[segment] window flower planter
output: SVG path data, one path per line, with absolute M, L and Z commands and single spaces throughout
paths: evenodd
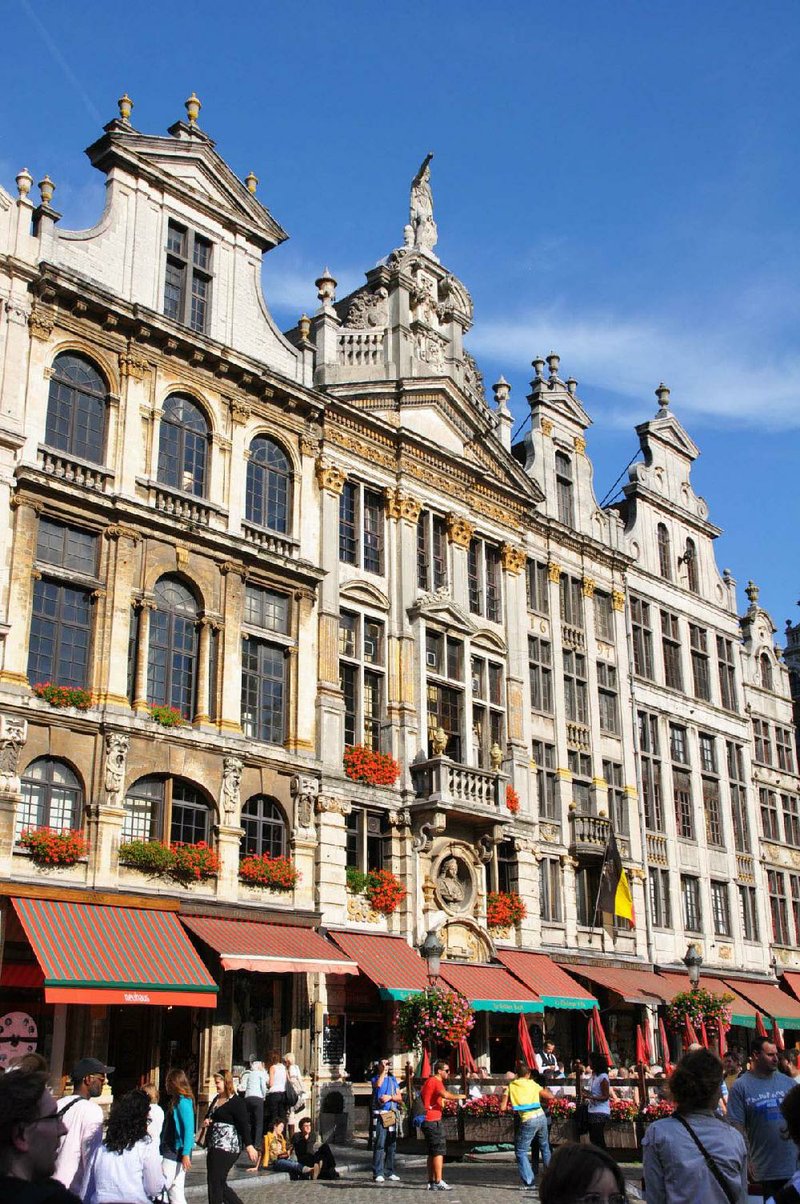
M 27 829 L 22 832 L 17 843 L 29 852 L 34 863 L 41 868 L 62 867 L 72 866 L 88 855 L 88 844 L 82 833 L 75 831 L 60 832 L 49 828 Z
M 393 786 L 399 775 L 399 766 L 391 755 L 374 751 L 362 745 L 354 745 L 347 748 L 344 753 L 343 764 L 345 774 L 351 780 L 375 786 Z
M 176 708 L 164 705 L 152 705 L 148 707 L 149 716 L 154 722 L 163 727 L 170 728 L 184 726 L 188 723 L 182 713 Z
M 159 841 L 131 841 L 120 844 L 119 856 L 120 864 L 136 870 L 151 877 L 168 879 L 184 884 L 206 880 L 219 873 L 219 859 L 217 853 L 203 841 L 196 845 L 176 843 L 169 846 Z
M 242 882 L 250 886 L 284 892 L 291 892 L 299 880 L 300 874 L 289 858 L 281 856 L 271 857 L 267 854 L 261 855 L 249 855 L 240 860 L 239 877 Z
M 406 889 L 395 875 L 387 870 L 380 870 L 364 873 L 352 868 L 347 869 L 347 888 L 353 896 L 363 895 L 372 910 L 384 915 L 390 915 L 396 910 L 407 894 Z
M 517 892 L 490 892 L 487 901 L 487 926 L 492 929 L 510 929 L 521 922 L 527 915 L 526 905 Z
M 90 691 L 82 688 L 57 685 L 50 682 L 37 683 L 32 686 L 32 691 L 35 696 L 48 703 L 51 707 L 59 709 L 72 707 L 84 711 L 89 709 L 92 704 L 92 696 Z

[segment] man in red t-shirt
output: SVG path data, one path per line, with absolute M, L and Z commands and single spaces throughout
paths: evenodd
M 422 1103 L 425 1107 L 425 1118 L 421 1126 L 427 1148 L 428 1190 L 452 1190 L 442 1178 L 443 1163 L 446 1150 L 446 1140 L 442 1124 L 442 1101 L 446 1099 L 459 1100 L 465 1098 L 462 1094 L 452 1093 L 447 1090 L 446 1083 L 450 1071 L 447 1061 L 437 1061 L 434 1066 L 434 1074 L 423 1084 L 420 1095 Z

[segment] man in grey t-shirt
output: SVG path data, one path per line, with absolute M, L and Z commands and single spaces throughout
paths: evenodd
M 777 1070 L 778 1060 L 776 1047 L 769 1038 L 757 1037 L 751 1045 L 751 1070 L 740 1076 L 731 1086 L 728 1101 L 728 1117 L 747 1137 L 753 1178 L 759 1182 L 766 1198 L 778 1191 L 791 1178 L 798 1166 L 797 1148 L 783 1136 L 784 1124 L 779 1105 L 786 1094 L 796 1085 L 793 1079 Z

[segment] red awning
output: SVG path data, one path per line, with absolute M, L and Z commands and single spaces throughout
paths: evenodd
M 4 963 L 0 972 L 0 987 L 9 989 L 16 988 L 41 988 L 44 984 L 44 976 L 38 963 Z
M 502 948 L 497 951 L 498 959 L 511 973 L 540 998 L 544 1007 L 564 1009 L 589 1009 L 598 1006 L 597 1000 L 573 978 L 546 955 Z
M 666 1001 L 669 992 L 665 992 L 662 979 L 651 971 L 636 967 L 611 967 L 569 963 L 564 965 L 567 970 L 589 979 L 593 983 L 610 990 L 619 995 L 624 1000 L 631 1003 L 657 1005 Z
M 447 983 L 466 997 L 476 1011 L 523 1013 L 541 1013 L 544 1006 L 538 996 L 511 974 L 503 965 L 444 962 L 441 967 L 441 976 Z
M 346 956 L 358 963 L 358 969 L 378 987 L 383 998 L 402 1000 L 412 993 L 423 990 L 429 985 L 425 964 L 419 954 L 401 937 L 346 931 L 333 931 L 329 934 Z
M 93 1003 L 215 1007 L 218 987 L 206 969 L 173 912 L 29 898 L 13 898 L 12 904 L 44 975 L 45 998 L 48 1003 Z
M 781 1027 L 796 1029 L 800 1028 L 800 1003 L 791 995 L 784 991 L 776 984 L 763 981 L 764 980 L 726 980 L 726 985 L 750 1001 L 760 1013 L 775 1019 Z
M 247 970 L 266 973 L 304 972 L 342 974 L 354 974 L 358 972 L 357 964 L 340 953 L 339 949 L 313 929 L 296 926 L 271 924 L 247 920 L 234 920 L 205 917 L 181 916 L 182 922 L 188 929 L 218 953 L 224 970 Z
M 789 988 L 794 997 L 800 1000 L 800 973 L 789 971 L 785 971 L 783 975 L 783 981 Z

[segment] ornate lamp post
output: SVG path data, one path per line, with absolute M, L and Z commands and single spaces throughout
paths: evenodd
M 699 983 L 700 975 L 700 968 L 703 962 L 703 959 L 694 943 L 689 943 L 686 954 L 683 959 L 683 963 L 686 967 L 690 983 L 692 990 L 696 989 Z
M 436 930 L 431 928 L 428 932 L 420 949 L 420 953 L 426 962 L 429 981 L 433 985 L 440 972 L 441 959 L 445 950 Z

